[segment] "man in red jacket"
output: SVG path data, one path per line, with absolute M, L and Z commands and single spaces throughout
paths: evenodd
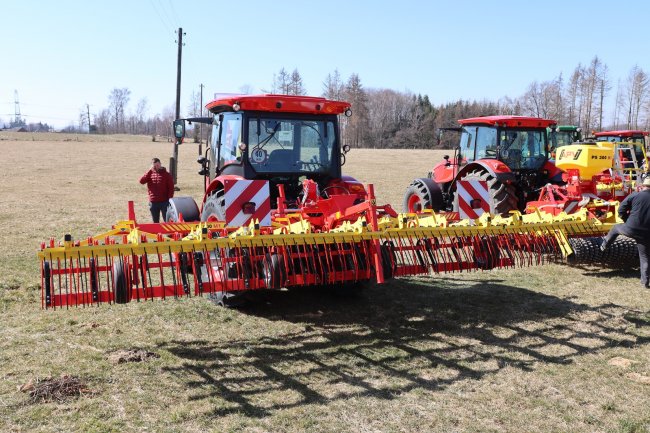
M 170 173 L 166 171 L 165 167 L 161 167 L 161 161 L 157 158 L 153 158 L 151 167 L 140 179 L 140 184 L 147 184 L 149 200 L 150 210 L 152 217 L 154 223 L 159 223 L 160 219 L 160 212 L 163 216 L 163 220 L 166 220 L 166 213 L 168 205 L 168 200 L 173 197 L 174 191 L 174 186 L 173 179 Z

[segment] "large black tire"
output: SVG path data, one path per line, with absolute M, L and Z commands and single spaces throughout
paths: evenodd
M 203 222 L 211 220 L 226 221 L 225 202 L 225 189 L 219 188 L 206 198 L 201 215 L 201 221 Z
M 403 201 L 403 211 L 409 213 L 418 213 L 425 209 L 433 209 L 435 212 L 441 210 L 444 206 L 443 197 L 439 185 L 435 183 L 432 179 L 420 178 L 413 181 L 406 190 Z
M 128 279 L 124 268 L 124 264 L 120 259 L 114 262 L 112 269 L 113 284 L 114 296 L 114 302 L 117 304 L 124 304 L 130 302 L 130 288 L 128 283 Z
M 469 172 L 460 179 L 466 181 L 474 180 L 487 182 L 488 191 L 490 196 L 490 214 L 497 215 L 508 216 L 510 210 L 518 210 L 518 201 L 514 185 L 510 184 L 505 184 L 498 180 L 495 176 L 483 169 L 479 169 Z M 454 210 L 459 211 L 459 199 L 458 194 L 454 194 Z
M 200 213 L 196 203 L 192 197 L 174 197 L 169 200 L 169 204 L 166 213 L 165 222 L 179 222 L 179 215 L 182 214 L 184 222 L 192 222 L 200 220 Z

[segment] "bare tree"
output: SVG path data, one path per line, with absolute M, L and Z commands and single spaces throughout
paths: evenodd
M 297 69 L 294 69 L 292 73 L 291 73 L 289 85 L 289 90 L 287 94 L 292 95 L 305 95 L 306 91 L 303 84 L 303 80 L 300 74 Z
M 630 71 L 627 80 L 622 99 L 623 103 L 623 109 L 626 114 L 626 127 L 630 129 L 639 127 L 639 120 L 642 109 L 647 103 L 649 88 L 649 80 L 648 75 L 636 64 Z
M 343 124 L 344 140 L 347 144 L 362 147 L 364 144 L 364 134 L 367 127 L 369 115 L 367 105 L 367 97 L 366 92 L 362 85 L 358 74 L 353 73 L 349 78 L 346 84 L 344 97 L 352 106 L 353 116 L 348 119 L 348 121 Z
M 345 85 L 342 81 L 338 69 L 334 69 L 336 70 L 332 73 L 328 74 L 323 83 L 323 91 L 322 96 L 328 99 L 335 100 L 341 100 L 343 96 Z
M 239 87 L 239 93 L 243 95 L 248 95 L 252 94 L 253 90 L 253 88 L 250 84 L 246 84 Z
M 566 94 L 567 106 L 568 113 L 567 114 L 567 123 L 574 125 L 579 124 L 580 120 L 580 91 L 584 73 L 584 69 L 580 63 L 576 68 L 571 76 Z
M 288 74 L 284 67 L 277 73 L 279 74 L 274 74 L 273 79 L 272 86 L 270 92 L 263 90 L 268 93 L 281 94 L 289 94 L 290 90 L 290 86 L 291 80 L 290 74 Z
M 147 114 L 148 110 L 148 102 L 147 98 L 141 98 L 138 102 L 135 113 L 136 125 L 136 133 L 143 134 L 149 134 L 151 131 L 146 127 L 146 123 L 145 118 Z
M 123 89 L 114 88 L 109 95 L 109 109 L 112 117 L 114 128 L 114 132 L 125 132 L 125 108 L 129 101 L 131 92 L 128 88 L 121 88 Z

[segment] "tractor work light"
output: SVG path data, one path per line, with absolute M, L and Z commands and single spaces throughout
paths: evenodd
M 241 107 L 240 107 L 239 103 L 234 103 L 232 106 L 232 107 L 235 112 L 239 111 Z
M 346 117 L 351 117 L 352 113 L 352 110 L 349 108 L 347 108 L 344 113 Z

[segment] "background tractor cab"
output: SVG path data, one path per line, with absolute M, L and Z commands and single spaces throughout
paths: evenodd
M 619 130 L 615 131 L 605 131 L 594 133 L 597 142 L 605 142 L 616 143 L 616 157 L 624 169 L 646 166 L 646 156 L 648 145 L 646 141 L 649 134 L 647 131 L 637 130 Z
M 304 197 L 303 186 L 306 179 L 313 181 L 321 198 L 327 198 L 334 195 L 354 195 L 362 202 L 366 193 L 362 184 L 348 176 L 342 176 L 341 169 L 350 146 L 341 146 L 338 118 L 340 114 L 352 115 L 349 103 L 313 97 L 278 95 L 241 95 L 218 98 L 205 106 L 214 115 L 208 119 L 186 119 L 212 123 L 210 143 L 202 157 L 198 161 L 201 165 L 200 174 L 205 177 L 205 193 L 201 212 L 190 197 L 182 197 L 171 199 L 167 217 L 175 221 L 182 212 L 184 220 L 226 221 L 226 208 L 231 204 L 226 202 L 226 189 L 233 191 L 232 198 L 249 196 L 250 200 L 243 200 L 249 208 L 259 207 L 265 201 L 275 208 L 278 196 L 278 185 L 284 185 L 287 208 L 297 208 Z M 175 132 L 182 133 L 182 119 L 174 123 Z
M 650 133 L 646 131 L 636 130 L 618 130 L 616 131 L 605 131 L 594 133 L 596 141 L 623 142 L 645 143 L 646 138 Z
M 548 128 L 555 129 L 556 122 L 552 120 L 519 116 L 487 116 L 459 120 L 460 128 L 455 128 L 460 134 L 460 140 L 452 159 L 446 156 L 445 161 L 436 165 L 429 177 L 414 180 L 407 189 L 404 200 L 404 211 L 409 212 L 419 212 L 424 209 L 459 212 L 461 217 L 476 217 L 484 212 L 495 214 L 506 214 L 511 210 L 524 210 L 529 197 L 537 188 L 548 183 L 562 183 L 561 172 L 549 160 L 549 137 Z
M 569 145 L 573 143 L 582 141 L 582 128 L 572 125 L 560 125 L 555 129 L 554 134 L 551 128 L 548 129 L 550 144 L 551 144 L 550 149 L 551 159 L 555 159 L 557 149 L 564 146 Z

